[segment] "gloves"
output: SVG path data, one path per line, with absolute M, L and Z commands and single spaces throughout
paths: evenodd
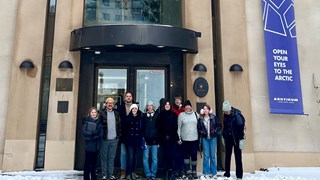
M 223 146 L 225 146 L 225 141 L 223 137 L 222 136 L 221 141 Z
M 245 144 L 245 140 L 243 139 L 241 140 L 240 140 L 239 144 L 239 148 L 242 150 L 244 148 Z

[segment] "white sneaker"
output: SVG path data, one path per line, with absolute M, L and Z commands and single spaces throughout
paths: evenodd
M 200 180 L 206 180 L 205 174 L 204 176 L 203 174 L 200 178 Z
M 213 179 L 217 179 L 219 177 L 217 175 L 213 175 L 212 177 Z

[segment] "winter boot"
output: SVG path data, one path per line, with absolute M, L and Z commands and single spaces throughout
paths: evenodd
M 121 174 L 120 179 L 125 179 L 126 177 L 126 170 L 125 169 L 121 169 Z
M 175 180 L 176 178 L 176 174 L 177 172 L 176 171 L 172 171 L 170 176 L 169 179 L 170 180 Z
M 131 179 L 134 180 L 136 180 L 137 179 L 135 173 L 132 173 L 131 175 Z
M 169 180 L 169 170 L 165 170 L 165 180 Z
M 127 175 L 126 178 L 126 180 L 131 180 L 131 175 Z

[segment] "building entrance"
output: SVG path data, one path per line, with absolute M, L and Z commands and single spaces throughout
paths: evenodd
M 152 100 L 157 108 L 159 105 L 159 100 L 162 98 L 172 100 L 175 95 L 184 95 L 184 77 L 183 72 L 184 62 L 182 53 L 102 53 L 97 55 L 92 52 L 81 52 L 80 73 L 77 118 L 76 149 L 75 162 L 75 169 L 82 170 L 84 162 L 84 142 L 82 132 L 82 120 L 87 114 L 88 109 L 93 106 L 97 107 L 100 110 L 104 108 L 104 101 L 106 97 L 113 97 L 118 105 L 122 101 L 126 91 L 132 92 L 134 97 L 134 101 L 138 102 L 140 110 L 145 112 L 145 108 L 148 101 Z M 120 147 L 116 155 L 115 166 L 120 168 Z M 159 168 L 162 168 L 162 158 L 161 151 L 159 153 Z M 138 167 L 142 167 L 142 158 L 139 157 Z

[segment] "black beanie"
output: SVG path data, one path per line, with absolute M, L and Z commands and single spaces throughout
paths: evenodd
M 190 101 L 191 100 L 187 100 L 184 102 L 184 106 L 190 105 L 192 108 L 192 105 Z

